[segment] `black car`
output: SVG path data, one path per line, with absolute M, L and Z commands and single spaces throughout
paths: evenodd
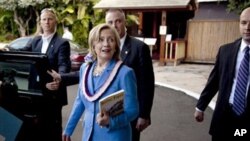
M 73 71 L 77 71 L 79 70 L 81 65 L 84 61 L 84 58 L 87 53 L 87 49 L 83 48 L 81 48 L 79 44 L 72 42 L 74 41 L 69 41 L 71 50 L 70 58 L 71 60 L 71 70 Z M 33 36 L 27 36 L 25 37 L 21 37 L 14 40 L 7 45 L 6 46 L 6 47 L 10 47 L 15 49 L 19 49 L 25 47 L 33 38 Z M 21 66 L 17 68 L 14 68 L 21 73 L 22 73 L 21 69 L 28 69 L 26 68 L 22 68 Z
M 15 138 L 17 134 L 16 140 L 28 140 L 38 132 L 44 132 L 38 128 L 43 124 L 43 118 L 46 113 L 45 105 L 53 98 L 44 93 L 44 87 L 47 81 L 49 83 L 48 77 L 47 70 L 50 69 L 48 58 L 45 54 L 30 52 L 14 52 L 10 51 L 8 52 L 4 52 L 0 51 L 0 64 L 5 64 L 11 66 L 20 66 L 20 63 L 28 68 L 32 68 L 32 73 L 26 72 L 28 77 L 21 77 L 16 74 L 15 70 L 7 68 L 0 67 L 0 83 L 1 81 L 0 90 L 0 106 L 12 114 L 11 117 L 19 118 L 22 126 L 18 134 L 14 130 L 18 130 L 17 125 L 17 120 L 13 122 L 13 118 L 7 119 L 10 124 L 10 121 L 15 128 L 12 130 L 5 130 L 9 132 L 3 132 L 3 136 L 10 137 L 10 136 Z M 37 77 L 32 77 L 32 74 L 37 74 Z M 36 79 L 36 82 L 29 80 Z M 39 77 L 39 79 L 35 78 Z

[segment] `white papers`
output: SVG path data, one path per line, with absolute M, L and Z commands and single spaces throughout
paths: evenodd
M 171 41 L 172 39 L 172 34 L 167 34 L 166 37 L 165 41 Z
M 144 38 L 142 37 L 134 37 L 137 39 L 141 41 L 144 41 Z
M 161 35 L 166 35 L 167 31 L 167 26 L 160 26 L 159 33 Z
M 151 45 L 155 45 L 156 44 L 156 40 L 158 39 L 155 38 L 146 38 L 144 39 L 144 43 L 145 43 L 150 46 Z

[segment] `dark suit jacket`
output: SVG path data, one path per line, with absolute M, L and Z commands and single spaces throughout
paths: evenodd
M 71 68 L 70 53 L 70 47 L 69 42 L 65 39 L 61 38 L 56 32 L 55 34 L 52 38 L 46 53 L 48 57 L 50 68 L 60 73 L 60 74 L 69 72 Z M 58 91 L 50 91 L 47 89 L 44 90 L 44 94 L 46 94 L 48 96 L 53 96 L 52 98 L 60 105 L 66 105 L 67 103 L 67 95 L 66 86 L 61 86 Z M 36 36 L 38 37 L 34 37 L 32 41 L 24 48 L 23 48 L 18 51 L 25 51 L 38 52 L 40 53 L 41 52 L 42 44 L 42 37 L 40 36 Z M 47 75 L 46 78 L 42 78 L 46 80 L 48 81 L 46 82 L 51 82 L 52 80 L 51 76 Z M 35 77 L 35 73 L 34 75 L 29 75 Z M 32 79 L 31 81 L 33 80 L 34 81 L 36 79 Z M 31 83 L 35 83 L 36 82 L 29 82 Z
M 235 76 L 235 68 L 237 59 L 237 55 L 240 47 L 241 39 L 239 39 L 235 41 L 235 42 L 224 45 L 219 49 L 216 60 L 215 65 L 212 71 L 211 72 L 206 85 L 202 92 L 197 104 L 197 108 L 204 111 L 208 105 L 209 103 L 216 94 L 218 91 L 218 95 L 216 105 L 213 116 L 211 124 L 210 131 L 209 131 L 211 135 L 219 135 L 223 133 L 234 121 L 229 120 L 231 115 L 229 111 L 231 110 L 230 108 L 229 99 L 233 83 L 233 80 Z M 249 120 L 249 103 L 250 105 L 249 98 L 250 95 L 248 91 L 248 105 L 246 111 L 246 115 Z M 248 128 L 249 126 L 249 121 L 246 125 L 248 124 Z
M 125 65 L 126 65 L 130 67 L 134 70 L 136 77 L 137 81 L 137 85 L 139 105 L 139 117 L 150 119 L 150 115 L 152 107 L 153 100 L 154 94 L 154 84 L 155 80 L 154 79 L 154 75 L 152 61 L 150 54 L 150 50 L 148 46 L 143 42 L 132 37 L 128 35 L 127 34 L 121 53 L 121 57 Z
M 75 72 L 66 73 L 61 75 L 62 82 L 61 80 L 62 84 L 63 85 L 68 86 L 78 84 L 79 82 L 79 77 L 80 79 L 79 75 L 79 71 L 73 71 Z

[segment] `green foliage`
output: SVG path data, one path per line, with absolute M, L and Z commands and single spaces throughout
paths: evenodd
M 4 41 L 4 42 L 8 41 L 7 35 L 10 36 L 10 35 L 14 36 L 18 34 L 17 27 L 14 23 L 13 18 L 13 13 L 12 15 L 11 11 L 7 11 L 2 9 L 0 9 L 0 41 Z
M 94 10 L 93 7 L 100 0 L 0 0 L 0 38 L 5 38 L 4 34 L 9 33 L 13 35 L 13 37 L 19 37 L 21 34 L 19 29 L 21 28 L 26 30 L 25 33 L 27 35 L 36 33 L 40 28 L 38 23 L 39 21 L 39 16 L 40 12 L 43 8 L 47 8 L 52 7 L 54 8 L 58 18 L 58 31 L 61 35 L 63 32 L 63 27 L 66 26 L 70 27 L 74 36 L 74 40 L 78 43 L 84 47 L 88 47 L 87 42 L 88 38 L 88 34 L 91 28 L 99 23 L 104 22 L 104 13 L 100 10 Z M 33 18 L 28 22 L 28 26 L 25 25 L 25 22 L 28 21 L 30 16 Z M 18 11 L 16 16 L 18 16 L 14 18 L 14 11 Z
M 59 21 L 62 26 L 67 26 L 72 27 L 72 32 L 74 37 L 74 41 L 81 45 L 83 47 L 88 48 L 88 36 L 89 32 L 92 28 L 94 26 L 102 22 L 104 22 L 104 14 L 102 11 L 98 10 L 94 10 L 93 7 L 99 0 L 70 0 L 64 0 L 64 1 L 67 6 L 68 7 L 62 6 L 61 5 L 61 9 L 56 8 L 58 11 L 60 16 Z
M 63 35 L 63 27 L 67 26 L 70 27 L 72 33 L 74 37 L 74 41 L 81 45 L 83 47 L 88 48 L 88 35 L 90 30 L 96 25 L 100 23 L 105 23 L 105 12 L 100 9 L 93 9 L 93 6 L 101 0 L 0 0 L 0 36 L 6 34 L 4 33 L 9 33 L 16 37 L 20 36 L 21 34 L 19 29 L 22 28 L 26 30 L 26 35 L 37 33 L 40 28 L 38 23 L 39 21 L 39 16 L 41 9 L 46 8 L 53 7 L 57 15 L 58 19 L 58 32 Z M 138 24 L 138 17 L 134 15 L 127 15 L 127 21 L 128 25 L 134 24 L 134 23 Z M 27 26 L 24 24 L 26 23 L 21 21 L 28 21 L 30 16 L 32 17 Z M 14 14 L 15 9 L 18 15 L 14 18 Z M 15 18 L 20 19 L 19 24 Z
M 245 1 L 247 0 L 229 0 L 229 4 L 226 6 L 228 7 L 227 10 L 231 12 L 232 11 L 237 12 L 235 13 L 240 14 L 245 8 L 250 7 L 250 1 L 249 0 Z
M 47 6 L 45 5 L 50 5 L 57 4 L 55 3 L 62 1 L 60 0 L 1 0 L 0 2 L 0 6 L 2 9 L 14 11 L 15 9 L 20 8 L 20 9 L 30 7 L 30 6 L 33 7 L 41 6 L 42 5 Z
M 6 42 L 6 40 L 4 36 L 2 35 L 0 35 L 0 42 Z
M 75 22 L 73 28 L 72 26 L 72 31 L 74 38 L 75 42 L 76 42 L 82 46 L 82 47 L 87 48 L 88 48 L 88 40 L 87 42 L 88 36 L 88 31 L 85 29 L 88 29 L 88 25 L 83 22 L 80 20 L 79 20 Z
M 77 15 L 77 19 L 83 19 L 85 15 L 85 12 L 87 7 L 83 4 L 78 4 L 77 9 L 78 7 Z
M 127 15 L 126 18 L 127 20 L 126 21 L 128 26 L 133 25 L 134 24 L 139 25 L 139 17 L 135 15 L 131 14 L 129 15 Z

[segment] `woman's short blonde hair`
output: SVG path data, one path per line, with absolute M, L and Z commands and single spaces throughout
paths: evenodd
M 95 43 L 96 41 L 97 43 L 100 39 L 100 35 L 102 30 L 107 29 L 111 30 L 111 31 L 113 34 L 115 38 L 116 45 L 115 46 L 115 50 L 116 50 L 113 56 L 113 59 L 118 60 L 120 60 L 120 40 L 119 35 L 116 30 L 116 29 L 109 25 L 110 24 L 103 23 L 98 25 L 93 28 L 92 29 L 89 34 L 88 45 L 89 43 L 89 53 L 94 57 L 91 59 L 96 60 L 97 58 L 97 56 L 94 49 Z

